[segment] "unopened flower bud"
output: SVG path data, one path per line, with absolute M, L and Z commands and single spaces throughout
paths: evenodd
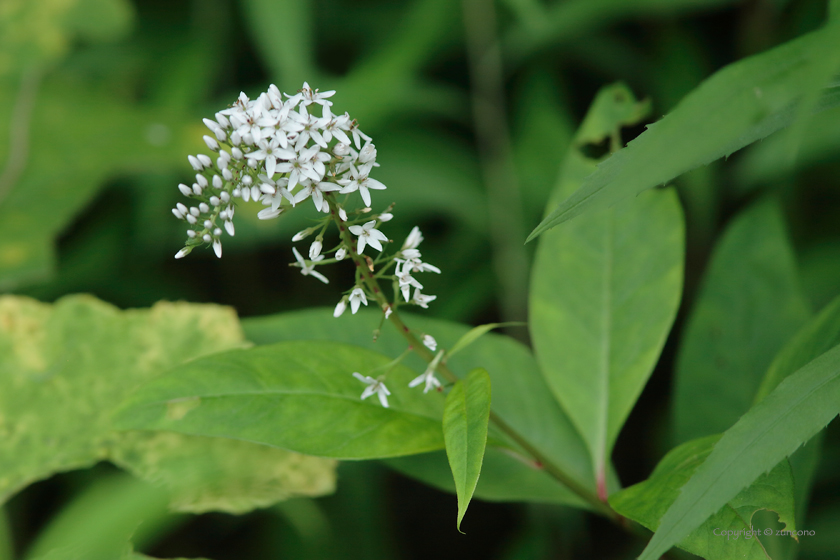
M 346 144 L 342 143 L 338 143 L 334 146 L 333 151 L 336 156 L 342 157 L 348 155 L 350 152 L 350 147 Z
M 210 243 L 212 241 L 212 237 L 208 234 L 204 234 L 202 238 L 206 243 Z
M 182 183 L 178 185 L 178 187 L 181 193 L 185 196 L 191 196 L 193 193 L 191 189 L 186 185 Z
M 342 298 L 340 302 L 336 305 L 334 312 L 334 317 L 337 318 L 343 314 L 346 309 L 347 305 L 346 300 L 345 298 Z
M 346 255 L 346 250 L 343 246 L 336 251 L 335 255 L 335 259 L 339 261 L 344 259 Z
M 208 182 L 207 178 L 204 175 L 198 174 L 196 176 L 196 182 L 203 188 L 207 186 Z
M 219 150 L 219 146 L 216 140 L 216 139 L 204 134 L 203 139 L 205 143 L 210 150 L 215 152 Z
M 310 246 L 309 253 L 309 257 L 313 260 L 320 254 L 322 247 L 322 242 L 316 239 Z
M 202 168 L 202 166 L 198 159 L 195 156 L 189 155 L 188 160 L 190 164 L 196 171 L 200 171 Z
M 209 200 L 211 205 L 215 207 L 219 206 L 221 202 L 219 198 L 215 196 L 211 196 Z
M 212 183 L 215 189 L 221 189 L 223 185 L 223 181 L 221 177 L 218 175 L 214 175 L 212 179 Z
M 210 167 L 212 164 L 212 160 L 207 155 L 203 154 L 199 154 L 196 156 L 203 167 Z
M 202 213 L 206 213 L 209 212 L 209 206 L 205 203 L 203 202 L 199 204 L 199 208 Z

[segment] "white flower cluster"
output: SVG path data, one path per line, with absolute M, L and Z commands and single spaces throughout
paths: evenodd
M 344 195 L 358 191 L 365 205 L 371 206 L 370 190 L 386 189 L 382 183 L 368 176 L 376 166 L 376 148 L 348 114 L 333 115 L 329 99 L 335 91 L 320 92 L 305 85 L 296 95 L 281 94 L 275 85 L 252 101 L 243 92 L 232 107 L 216 113 L 215 120 L 203 119 L 213 136 L 203 136 L 208 148 L 217 154 L 215 161 L 205 154 L 187 157 L 197 174 L 193 186 L 179 185 L 179 190 L 192 201 L 191 207 L 179 202 L 172 213 L 189 224 L 187 245 L 175 257 L 180 258 L 187 255 L 194 247 L 204 244 L 212 245 L 217 256 L 221 257 L 221 223 L 229 235 L 234 236 L 233 216 L 236 199 L 261 201 L 266 208 L 257 214 L 261 220 L 278 217 L 286 209 L 311 197 L 318 211 L 329 213 L 329 207 L 324 198 L 324 193 L 336 191 Z M 387 239 L 376 231 L 382 237 L 370 237 L 367 242 L 378 249 L 378 240 Z M 313 105 L 319 105 L 321 116 L 310 113 Z
M 305 83 L 296 95 L 281 94 L 274 84 L 252 101 L 243 92 L 233 105 L 203 122 L 213 134 L 203 136 L 207 147 L 216 154 L 213 158 L 204 154 L 187 157 L 196 173 L 193 185 L 180 184 L 178 189 L 192 204 L 178 203 L 172 211 L 177 218 L 188 223 L 186 246 L 175 255 L 181 259 L 199 245 L 211 245 L 219 259 L 222 254 L 221 229 L 234 236 L 233 218 L 237 201 L 259 200 L 265 207 L 258 214 L 259 219 L 271 219 L 308 198 L 312 199 L 317 211 L 327 214 L 317 225 L 297 233 L 291 240 L 297 242 L 317 232 L 306 259 L 294 248 L 295 265 L 302 273 L 328 284 L 328 279 L 316 270 L 316 266 L 339 261 L 350 255 L 357 265 L 356 283 L 336 306 L 334 316 L 339 317 L 349 304 L 354 315 L 371 298 L 382 305 L 386 320 L 401 302 L 425 307 L 437 297 L 422 293 L 423 286 L 413 275 L 422 272 L 440 273 L 440 269 L 422 261 L 418 246 L 424 240 L 420 230 L 415 226 L 398 252 L 386 257 L 383 252 L 390 239 L 377 228 L 394 217 L 389 211 L 363 219 L 371 210 L 371 190 L 384 190 L 386 186 L 369 175 L 379 165 L 376 161 L 377 151 L 370 138 L 359 130 L 358 123 L 347 114 L 335 115 L 331 110 L 334 91 L 320 92 Z M 383 381 L 357 373 L 353 375 L 367 385 L 361 399 L 378 394 L 381 404 L 387 408 L 389 392 Z M 324 233 L 331 222 L 336 222 L 342 239 L 330 260 L 322 253 Z M 440 351 L 425 373 L 412 381 L 411 388 L 424 383 L 424 392 L 441 387 L 433 372 L 444 353 Z M 376 286 L 374 278 L 389 278 L 393 281 L 394 301 L 388 302 Z M 357 192 L 365 207 L 350 210 L 354 219 L 349 218 L 347 205 L 352 194 Z M 424 335 L 423 344 L 434 352 L 438 343 L 429 335 Z M 368 246 L 381 253 L 375 260 L 363 254 Z M 366 282 L 358 271 L 365 266 L 370 269 Z M 395 273 L 386 276 L 385 271 L 393 264 Z M 376 265 L 382 268 L 372 276 Z M 335 195 L 347 195 L 341 200 Z

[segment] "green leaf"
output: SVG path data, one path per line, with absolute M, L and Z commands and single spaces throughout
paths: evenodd
M 382 407 L 376 398 L 361 401 L 360 396 L 365 386 L 352 376 L 353 371 L 374 377 L 390 360 L 372 351 L 343 344 L 318 341 L 300 341 L 222 353 L 185 363 L 141 388 L 117 412 L 115 423 L 119 428 L 167 430 L 194 435 L 234 438 L 313 455 L 343 459 L 372 459 L 419 453 L 443 448 L 444 444 L 440 423 L 443 401 L 436 394 L 423 398 L 409 390 L 408 383 L 416 375 L 407 368 L 398 366 L 386 374 L 391 393 L 389 408 Z M 189 401 L 195 403 L 187 412 L 174 414 L 172 408 Z
M 454 480 L 458 501 L 457 527 L 460 532 L 460 525 L 476 487 L 481 471 L 486 445 L 491 406 L 491 382 L 488 373 L 482 369 L 477 369 L 470 372 L 467 378 L 456 383 L 447 396 L 443 417 L 443 431 L 449 463 Z
M 651 192 L 543 235 L 538 246 L 532 276 L 529 310 L 531 336 L 542 373 L 553 394 L 584 438 L 598 476 L 606 470 L 613 445 L 627 417 L 655 366 L 679 305 L 683 273 L 684 227 L 679 203 L 673 190 Z M 554 198 L 563 197 L 574 191 L 596 163 L 581 152 L 584 143 L 598 143 L 616 133 L 621 125 L 634 123 L 645 112 L 644 103 L 637 103 L 626 86 L 618 84 L 600 91 L 569 153 Z
M 732 558 L 742 558 L 746 560 L 767 560 L 767 555 L 759 538 L 750 533 L 754 513 L 759 510 L 770 510 L 776 512 L 787 530 L 796 532 L 794 510 L 794 483 L 790 467 L 786 461 L 782 461 L 773 469 L 760 477 L 728 502 L 712 516 L 678 543 L 679 547 L 708 560 L 728 560 Z M 709 455 L 720 436 L 715 435 L 691 441 L 681 445 L 669 452 L 658 465 L 648 480 L 630 487 L 610 497 L 610 503 L 617 512 L 655 531 L 661 518 L 680 494 L 680 489 L 691 477 Z M 730 538 L 725 535 L 732 530 Z
M 588 488 L 595 490 L 593 471 L 587 451 L 579 435 L 550 393 L 529 350 L 509 337 L 488 333 L 446 363 L 461 378 L 477 366 L 488 370 L 494 389 L 493 411 L 550 459 Z M 373 340 L 373 330 L 381 324 L 381 311 L 361 309 L 356 315 L 345 314 L 337 319 L 332 317 L 332 309 L 317 309 L 244 320 L 242 325 L 248 339 L 261 345 L 284 340 L 318 339 L 339 341 L 366 347 L 394 357 L 404 353 L 406 341 L 391 325 L 384 325 L 377 340 Z M 585 506 L 584 502 L 528 460 L 512 445 L 504 450 L 488 448 L 475 496 L 484 499 L 499 501 L 518 501 L 527 500 Z M 387 461 L 388 465 L 439 488 L 455 491 L 444 453 L 429 453 Z M 470 330 L 468 326 L 402 313 L 405 323 L 419 333 L 432 333 L 442 347 L 449 347 Z M 402 362 L 417 372 L 425 371 L 426 363 L 411 354 Z M 491 426 L 491 437 L 505 441 Z
M 680 494 L 662 517 L 657 531 L 641 556 L 639 560 L 652 560 L 658 558 L 672 546 L 679 542 L 757 478 L 774 467 L 817 433 L 840 412 L 840 344 L 825 353 L 782 381 L 777 388 L 740 418 L 736 424 L 725 433 L 709 456 L 683 488 Z
M 527 323 L 515 322 L 508 322 L 504 323 L 491 323 L 475 327 L 466 333 L 455 343 L 451 349 L 447 351 L 447 358 L 451 358 L 456 353 L 462 350 L 473 343 L 481 337 L 494 329 L 507 326 L 523 326 Z
M 138 433 L 120 434 L 112 431 L 109 414 L 137 386 L 185 360 L 243 345 L 242 334 L 234 311 L 219 306 L 160 303 L 150 309 L 122 311 L 88 296 L 67 297 L 50 306 L 27 298 L 7 296 L 0 300 L 0 502 L 33 482 L 63 471 L 88 467 L 101 460 L 111 460 L 139 476 L 167 488 L 172 494 L 172 507 L 182 511 L 217 510 L 239 512 L 265 506 L 294 494 L 320 495 L 334 490 L 334 462 L 238 442 L 219 441 L 169 434 Z M 173 413 L 188 413 L 188 402 L 172 408 Z
M 167 514 L 167 493 L 123 474 L 99 478 L 77 495 L 52 518 L 47 526 L 40 531 L 35 542 L 30 547 L 27 557 L 70 558 L 109 560 L 119 556 L 129 538 L 138 531 L 141 542 L 171 524 L 176 520 Z M 59 555 L 57 551 L 63 551 L 65 555 Z
M 824 28 L 765 52 L 730 65 L 718 72 L 694 90 L 670 113 L 602 164 L 529 235 L 529 240 L 585 211 L 608 207 L 623 199 L 655 186 L 666 183 L 682 173 L 725 156 L 792 123 L 797 115 L 797 102 L 810 93 L 825 86 L 825 58 L 840 49 L 840 34 L 836 25 L 829 24 Z M 826 96 L 814 109 L 823 110 L 840 103 L 840 95 L 828 90 Z
M 776 356 L 768 369 L 756 394 L 755 403 L 760 402 L 769 394 L 788 376 L 840 343 L 840 297 L 833 301 L 797 333 Z M 790 457 L 795 483 L 797 511 L 797 516 L 801 519 L 806 512 L 814 476 L 823 447 L 820 434 Z
M 714 251 L 698 297 L 687 322 L 677 360 L 674 404 L 676 437 L 680 442 L 726 430 L 750 407 L 762 378 L 774 356 L 807 320 L 810 314 L 808 304 L 800 292 L 795 261 L 779 206 L 773 199 L 760 202 L 739 215 L 727 229 Z

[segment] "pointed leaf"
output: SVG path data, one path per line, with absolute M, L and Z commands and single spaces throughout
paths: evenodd
M 655 186 L 663 184 L 685 172 L 723 157 L 792 123 L 797 115 L 797 102 L 810 93 L 825 86 L 831 73 L 838 69 L 825 67 L 833 63 L 840 47 L 840 34 L 836 23 L 768 51 L 729 65 L 705 81 L 688 95 L 673 111 L 603 163 L 528 236 L 529 240 L 585 211 L 608 207 L 623 199 Z M 840 104 L 840 92 L 831 87 L 813 110 L 822 110 Z
M 484 367 L 490 375 L 494 389 L 493 410 L 544 454 L 588 488 L 595 490 L 593 471 L 587 451 L 574 427 L 550 393 L 529 350 L 509 337 L 489 332 L 446 363 L 456 374 L 463 377 L 475 366 Z M 389 325 L 384 325 L 378 338 L 374 342 L 373 331 L 381 323 L 381 311 L 361 309 L 356 315 L 345 314 L 337 319 L 332 318 L 332 309 L 316 309 L 244 320 L 243 325 L 247 338 L 260 345 L 283 340 L 315 339 L 340 341 L 360 345 L 396 358 L 406 349 L 406 340 Z M 586 507 L 582 500 L 516 451 L 515 446 L 502 449 L 488 447 L 475 496 L 492 501 L 532 501 L 569 504 L 578 507 Z M 443 451 L 387 460 L 388 465 L 443 490 L 454 492 L 453 480 Z M 470 330 L 468 326 L 405 313 L 401 316 L 411 328 L 434 335 L 442 347 L 449 347 Z M 427 364 L 411 354 L 402 362 L 419 374 Z
M 540 239 L 533 270 L 529 310 L 531 335 L 542 373 L 552 392 L 584 438 L 598 474 L 603 473 L 620 430 L 655 366 L 679 305 L 682 283 L 684 242 L 684 224 L 675 191 L 654 191 L 547 233 Z M 574 191 L 596 163 L 582 155 L 580 142 L 599 142 L 623 125 L 640 118 L 634 98 L 624 85 L 605 87 L 596 99 L 565 162 L 555 199 Z
M 794 483 L 790 467 L 786 459 L 741 492 L 678 544 L 680 548 L 709 560 L 728 560 L 732 558 L 741 558 L 751 560 L 767 560 L 767 556 L 758 536 L 748 533 L 752 528 L 751 520 L 756 511 L 764 509 L 776 512 L 787 530 L 796 531 L 794 520 Z M 610 497 L 610 503 L 618 513 L 640 523 L 651 530 L 656 530 L 662 516 L 680 493 L 680 489 L 706 459 L 721 436 L 715 435 L 687 442 L 669 452 L 658 465 L 648 480 L 630 487 Z M 727 538 L 727 531 L 733 531 L 732 538 Z
M 167 430 L 188 434 L 238 439 L 318 456 L 345 459 L 371 459 L 419 453 L 444 448 L 440 421 L 444 402 L 434 394 L 422 399 L 411 393 L 407 384 L 415 375 L 405 367 L 397 366 L 387 374 L 387 384 L 392 393 L 388 400 L 390 408 L 382 407 L 376 395 L 366 400 L 359 399 L 365 387 L 351 373 L 373 376 L 391 361 L 381 354 L 344 344 L 318 341 L 299 341 L 217 354 L 181 365 L 138 390 L 117 413 L 115 423 L 120 429 Z M 173 408 L 191 400 L 196 404 L 183 414 L 173 414 Z
M 683 488 L 679 495 L 662 518 L 658 529 L 639 560 L 652 560 L 658 558 L 671 547 L 679 542 L 757 478 L 774 467 L 817 433 L 840 412 L 840 344 L 789 376 L 763 400 L 751 409 L 731 428 L 725 433 L 709 456 Z
M 443 418 L 443 429 L 447 454 L 455 485 L 458 501 L 457 527 L 459 531 L 461 522 L 477 485 L 484 457 L 491 406 L 491 379 L 485 370 L 477 369 L 470 372 L 465 380 L 457 382 L 447 396 Z
M 677 359 L 674 406 L 676 439 L 682 441 L 725 431 L 749 408 L 770 362 L 783 345 L 805 322 L 810 314 L 807 303 L 800 292 L 795 261 L 779 206 L 771 198 L 753 206 L 736 218 L 726 231 L 714 251 L 698 297 L 689 317 Z

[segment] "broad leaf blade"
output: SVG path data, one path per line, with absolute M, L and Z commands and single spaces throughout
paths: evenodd
M 808 304 L 800 293 L 794 257 L 778 203 L 771 199 L 762 201 L 738 216 L 725 232 L 712 257 L 698 298 L 687 323 L 677 361 L 674 405 L 676 437 L 679 442 L 725 431 L 748 409 L 772 358 L 809 317 Z
M 391 391 L 390 408 L 382 407 L 375 397 L 364 401 L 359 398 L 365 386 L 350 374 L 354 372 L 372 376 L 390 361 L 385 356 L 360 348 L 332 342 L 300 341 L 222 353 L 184 364 L 142 388 L 117 413 L 116 425 L 123 429 L 169 430 L 186 434 L 239 439 L 317 456 L 344 459 L 370 459 L 405 455 L 441 449 L 444 444 L 440 423 L 443 402 L 436 393 L 426 397 L 412 394 L 407 386 L 414 375 L 408 368 L 398 366 L 388 373 L 387 382 Z M 190 399 L 198 405 L 183 414 L 172 414 L 173 407 Z
M 651 192 L 548 233 L 540 239 L 533 270 L 529 308 L 531 335 L 542 373 L 554 395 L 574 423 L 586 443 L 599 477 L 608 464 L 611 450 L 623 424 L 656 364 L 679 305 L 683 277 L 684 227 L 679 203 L 673 190 Z M 574 191 L 596 163 L 582 155 L 583 142 L 597 143 L 617 132 L 622 124 L 631 124 L 643 114 L 627 87 L 617 85 L 602 89 L 590 110 L 566 159 L 555 199 Z
M 67 297 L 50 306 L 24 297 L 0 297 L 0 409 L 3 419 L 0 429 L 0 502 L 31 483 L 60 472 L 87 467 L 101 460 L 111 460 L 148 481 L 165 486 L 172 494 L 171 506 L 182 511 L 220 510 L 239 513 L 296 495 L 322 495 L 335 489 L 334 462 L 250 444 L 177 435 L 144 433 L 118 434 L 112 430 L 108 415 L 133 389 L 180 362 L 244 344 L 238 321 L 232 309 L 207 305 L 159 303 L 150 309 L 122 311 L 88 296 Z
M 786 378 L 773 392 L 751 409 L 723 436 L 707 459 L 683 488 L 681 493 L 662 518 L 657 531 L 641 556 L 639 560 L 652 560 L 658 558 L 672 546 L 679 542 L 757 478 L 774 467 L 828 424 L 840 411 L 840 344 Z
M 797 115 L 796 105 L 805 95 L 826 85 L 825 60 L 840 48 L 840 36 L 837 25 L 829 24 L 824 28 L 765 52 L 730 65 L 713 75 L 687 96 L 674 110 L 605 162 L 568 198 L 537 226 L 529 236 L 528 241 L 587 210 L 607 207 L 647 189 L 667 182 L 685 172 L 723 157 L 792 123 Z M 840 103 L 840 99 L 827 90 L 825 98 L 814 109 L 821 110 Z
M 764 509 L 776 512 L 787 530 L 795 532 L 794 513 L 794 483 L 790 467 L 786 461 L 782 461 L 774 469 L 760 477 L 749 487 L 743 490 L 689 535 L 679 542 L 678 547 L 709 560 L 728 560 L 733 557 L 754 560 L 767 560 L 767 555 L 758 537 L 746 536 L 748 531 L 752 529 L 751 518 L 756 511 Z M 721 436 L 710 436 L 682 444 L 668 453 L 657 466 L 649 479 L 626 489 L 610 497 L 610 503 L 618 513 L 640 523 L 651 530 L 656 530 L 662 516 L 679 495 L 680 489 L 706 459 Z M 733 531 L 739 538 L 727 538 L 726 531 Z
M 476 487 L 484 458 L 491 407 L 491 379 L 485 370 L 477 369 L 469 373 L 466 379 L 457 382 L 447 396 L 443 417 L 443 430 L 447 454 L 455 485 L 458 501 L 457 527 L 460 532 L 460 525 Z
M 489 332 L 449 361 L 448 366 L 461 377 L 477 366 L 487 369 L 494 387 L 493 410 L 548 457 L 590 489 L 595 490 L 593 471 L 588 453 L 576 430 L 550 393 L 529 350 L 508 337 Z M 363 309 L 353 316 L 346 314 L 338 319 L 332 318 L 332 309 L 317 309 L 244 320 L 243 325 L 247 338 L 260 345 L 285 340 L 315 339 L 340 341 L 366 347 L 396 358 L 406 349 L 405 339 L 389 325 L 385 325 L 375 343 L 372 334 L 381 322 L 381 312 Z M 580 507 L 586 506 L 578 497 L 520 454 L 489 448 L 475 495 L 484 499 L 499 501 L 533 501 L 568 504 Z M 387 464 L 441 489 L 455 491 L 444 452 L 388 460 Z M 413 329 L 434 335 L 442 347 L 449 347 L 470 330 L 468 326 L 403 313 L 403 319 Z M 411 354 L 403 362 L 418 373 L 424 371 L 426 363 Z

